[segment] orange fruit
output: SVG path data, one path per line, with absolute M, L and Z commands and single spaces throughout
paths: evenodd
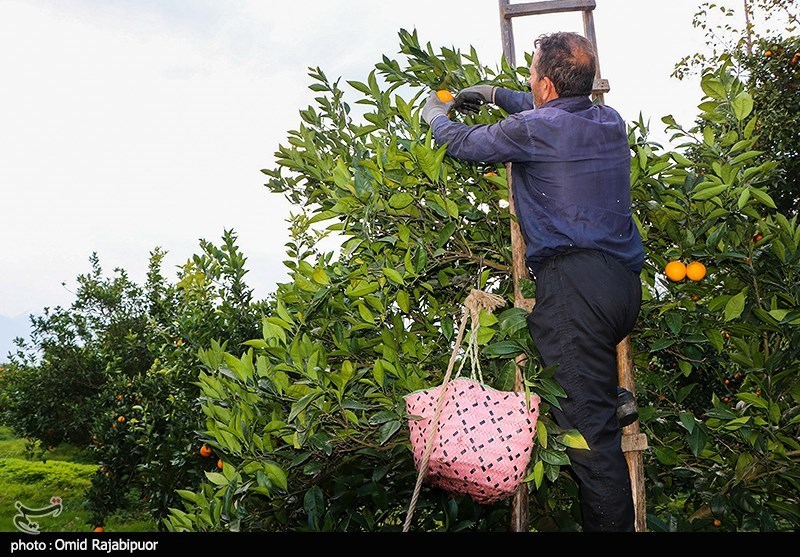
M 221 470 L 223 467 L 223 463 L 222 459 L 219 459 L 217 463 L 217 468 Z
M 717 527 L 721 525 L 721 521 L 719 519 L 715 519 L 713 523 L 715 527 L 716 525 Z
M 436 94 L 440 101 L 445 102 L 450 102 L 454 100 L 454 98 L 452 94 L 448 91 L 443 89 L 444 90 L 438 90 Z
M 668 263 L 665 268 L 665 273 L 668 279 L 675 282 L 683 280 L 686 276 L 687 272 L 687 267 L 680 261 L 675 260 Z
M 104 532 L 104 527 L 102 526 L 96 526 L 93 531 L 96 532 Z
M 121 423 L 125 421 L 125 417 L 121 415 L 117 419 L 117 421 Z
M 766 50 L 768 51 L 765 51 L 764 55 L 767 57 L 771 57 L 772 56 L 772 52 L 770 50 Z
M 207 457 L 211 456 L 212 452 L 212 450 L 205 444 L 203 444 L 200 450 L 200 452 L 201 456 L 206 457 Z
M 705 277 L 706 273 L 706 268 L 701 262 L 695 261 L 686 266 L 686 276 L 691 280 L 696 281 L 700 281 Z

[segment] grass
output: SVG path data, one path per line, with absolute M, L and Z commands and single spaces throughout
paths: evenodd
M 63 511 L 57 516 L 50 515 L 31 519 L 38 523 L 41 532 L 88 532 L 94 528 L 89 522 L 90 513 L 86 507 L 86 492 L 91 484 L 91 479 L 97 468 L 89 453 L 65 444 L 60 445 L 49 451 L 44 451 L 22 439 L 16 437 L 9 428 L 0 426 L 0 532 L 17 532 L 13 517 L 19 515 L 18 504 L 31 509 L 40 509 L 48 506 L 52 497 L 60 497 Z M 105 526 L 106 532 L 157 532 L 156 523 L 145 513 L 123 512 L 108 517 Z

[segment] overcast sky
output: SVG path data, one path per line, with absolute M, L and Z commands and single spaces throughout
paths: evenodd
M 96 251 L 107 274 L 122 266 L 136 282 L 143 283 L 150 252 L 158 245 L 169 253 L 163 268 L 168 274 L 198 250 L 201 238 L 217 243 L 226 229 L 234 230 L 249 266 L 248 283 L 262 299 L 288 277 L 283 266 L 290 208 L 284 199 L 267 191 L 261 169 L 273 166 L 275 149 L 300 122 L 298 112 L 312 103 L 307 67 L 320 66 L 330 79 L 364 80 L 382 54 L 397 58 L 399 29 L 417 30 L 421 42 L 467 50 L 474 45 L 484 65 L 496 66 L 501 52 L 498 0 L 466 0 L 459 2 L 347 0 L 306 0 L 294 2 L 259 0 L 0 0 L 0 201 L 3 221 L 0 246 L 0 319 L 17 318 L 17 323 L 46 306 L 71 305 L 76 276 L 89 270 L 89 256 Z M 703 36 L 690 25 L 700 0 L 598 0 L 594 16 L 601 71 L 612 87 L 604 99 L 631 122 L 642 111 L 656 138 L 663 137 L 662 115 L 672 114 L 682 123 L 691 124 L 700 98 L 698 83 L 670 78 L 674 65 L 684 56 L 703 49 Z M 539 34 L 557 30 L 583 31 L 580 12 L 514 19 L 518 61 Z M 10 338 L 0 338 L 0 362 L 10 347 Z

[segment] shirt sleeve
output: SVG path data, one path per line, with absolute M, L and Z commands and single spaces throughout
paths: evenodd
M 534 108 L 532 94 L 529 92 L 515 91 L 499 87 L 495 90 L 494 99 L 495 104 L 510 114 L 518 113 L 526 110 L 530 110 Z
M 533 160 L 534 154 L 534 144 L 528 129 L 527 119 L 522 114 L 511 114 L 502 121 L 488 125 L 469 125 L 452 121 L 447 118 L 436 118 L 432 124 L 434 137 L 439 145 L 447 144 L 447 154 L 453 157 L 474 162 L 491 163 L 520 162 Z

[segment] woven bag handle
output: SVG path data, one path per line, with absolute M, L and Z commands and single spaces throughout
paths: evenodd
M 403 532 L 408 532 L 415 507 L 427 469 L 428 463 L 445 397 L 446 390 L 464 335 L 468 319 L 472 318 L 474 324 L 478 322 L 480 310 L 485 309 L 491 311 L 505 303 L 502 297 L 474 289 L 473 288 L 465 301 L 458 333 L 455 344 L 441 388 L 441 392 L 432 421 L 416 482 L 406 519 L 403 528 Z

